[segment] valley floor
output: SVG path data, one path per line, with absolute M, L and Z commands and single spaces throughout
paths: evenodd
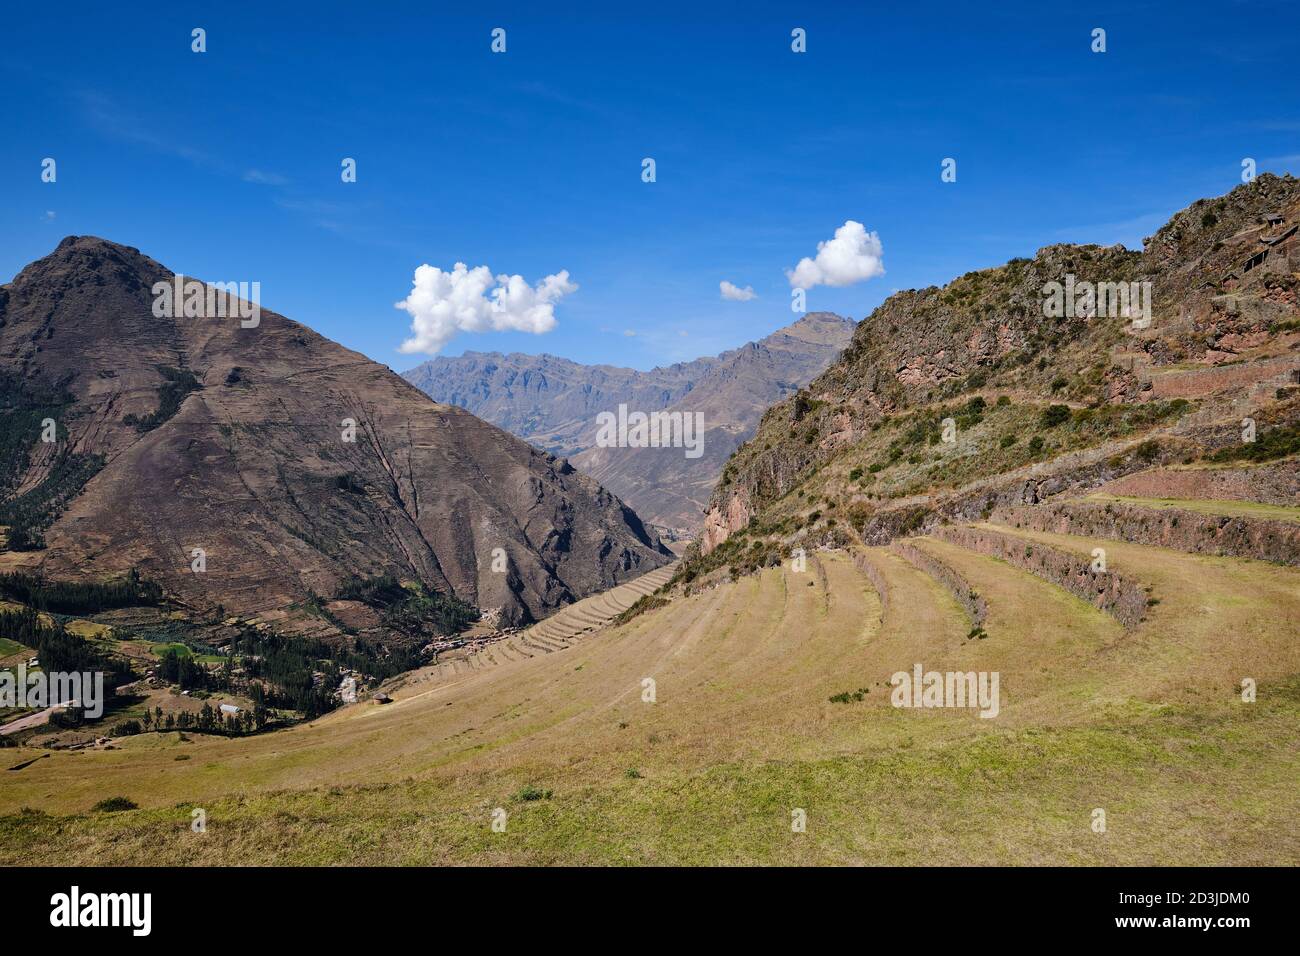
M 311 724 L 244 740 L 149 734 L 126 739 L 121 750 L 69 753 L 6 750 L 0 782 L 0 861 L 6 864 L 1278 864 L 1300 864 L 1300 641 L 1300 569 L 1107 541 L 1112 568 L 1148 587 L 1157 604 L 1132 628 L 1041 578 L 943 540 L 917 539 L 917 546 L 959 573 L 988 605 L 983 637 L 974 635 L 968 614 L 940 582 L 890 548 L 810 555 L 805 572 L 783 566 L 697 593 L 551 652 L 462 671 L 425 672 L 394 692 L 394 703 L 352 705 Z M 928 671 L 999 671 L 1002 705 L 997 718 L 981 719 L 974 710 L 906 710 L 890 706 L 890 675 L 919 663 Z M 1092 540 L 1001 528 L 1006 532 L 1086 556 Z M 91 810 L 96 801 L 124 796 L 141 808 L 110 814 Z M 1239 687 L 1247 676 L 1258 683 L 1258 701 L 1244 704 Z M 195 807 L 206 811 L 206 833 L 190 828 Z M 861 566 L 865 561 L 888 596 L 885 602 Z M 798 810 L 806 814 L 806 832 L 791 829 Z M 1105 812 L 1105 832 L 1095 832 L 1096 810 Z

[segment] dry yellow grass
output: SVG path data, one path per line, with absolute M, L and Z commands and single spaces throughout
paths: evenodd
M 1289 623 L 1300 618 L 1300 570 L 1106 543 L 1115 568 L 1150 584 L 1159 600 L 1147 622 L 1129 632 L 1087 604 L 1024 572 L 942 542 L 921 542 L 953 566 L 989 601 L 986 639 L 968 639 L 969 623 L 950 595 L 927 575 L 884 549 L 868 552 L 890 584 L 891 602 L 883 621 L 875 592 L 844 554 L 819 555 L 804 574 L 778 568 L 683 599 L 558 652 L 456 675 L 415 675 L 389 705 L 351 706 L 305 727 L 245 740 L 144 736 L 108 753 L 56 754 L 0 778 L 0 859 L 5 862 L 128 863 L 1118 863 L 1299 862 L 1296 721 L 1300 708 L 1300 651 Z M 889 705 L 889 676 L 918 662 L 928 670 L 999 671 L 1003 701 L 999 718 L 982 721 L 972 711 L 895 709 Z M 96 800 L 128 796 L 143 809 L 117 814 L 88 813 Z M 1260 701 L 1241 704 L 1237 687 L 1242 675 L 1259 680 Z M 1027 535 L 1085 551 L 1094 543 L 1062 536 Z M 208 833 L 190 832 L 190 810 L 207 810 Z M 831 703 L 831 695 L 868 688 L 861 702 Z M 1106 808 L 1108 833 L 1091 832 L 1091 813 Z M 791 812 L 807 811 L 807 833 L 791 833 Z M 496 807 L 509 814 L 505 833 L 490 829 Z M 655 703 L 641 700 L 646 678 L 654 679 Z M 8 750 L 8 767 L 36 755 Z

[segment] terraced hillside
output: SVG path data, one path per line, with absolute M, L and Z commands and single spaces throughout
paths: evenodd
M 1148 474 L 1142 497 L 1224 497 L 1295 504 L 1294 460 L 1254 492 L 1238 475 L 1208 488 L 1187 467 L 1201 465 L 1255 465 L 1291 458 L 1300 450 L 1300 269 L 1300 180 L 1266 176 L 1178 212 L 1138 252 L 1116 247 L 1053 245 L 1003 266 L 962 275 L 945 286 L 897 292 L 860 323 L 842 357 L 798 394 L 769 408 L 753 438 L 730 459 L 709 504 L 698 550 L 704 556 L 750 524 L 771 528 L 787 539 L 798 525 L 814 540 L 833 543 L 846 524 L 875 543 L 934 527 L 942 520 L 971 520 L 1003 507 L 1089 492 L 1160 465 L 1159 479 Z M 1072 312 L 1053 307 L 1053 289 L 1095 286 L 1097 299 Z M 1129 307 L 1134 302 L 1101 289 L 1148 289 L 1145 317 Z
M 447 656 L 435 665 L 399 679 L 400 684 L 442 680 L 486 666 L 527 659 L 567 648 L 585 635 L 604 627 L 642 598 L 652 594 L 671 579 L 675 565 L 667 565 L 624 584 L 567 606 L 541 622 L 502 639 L 467 649 L 464 653 Z
M 889 546 L 811 552 L 800 571 L 790 561 L 732 580 L 722 576 L 618 626 L 589 633 L 562 652 L 448 672 L 395 689 L 393 703 L 356 705 L 287 731 L 240 740 L 148 734 L 124 740 L 120 749 L 76 754 L 9 751 L 0 783 L 0 859 L 7 863 L 852 863 L 1297 864 L 1300 860 L 1297 722 L 1300 717 L 1300 568 L 1013 526 L 994 519 Z M 928 670 L 999 673 L 998 715 L 985 719 L 972 709 L 892 707 L 890 676 L 918 664 Z M 1096 593 L 1141 593 L 1140 619 L 1122 619 L 1055 572 L 1092 561 L 1097 546 L 1106 548 L 1107 571 L 1097 575 Z M 967 544 L 994 536 L 1017 544 L 1004 561 Z M 141 808 L 106 814 L 90 808 L 119 794 Z M 207 813 L 207 833 L 191 832 L 191 811 Z M 1258 687 L 1257 701 L 1241 700 L 1246 677 Z

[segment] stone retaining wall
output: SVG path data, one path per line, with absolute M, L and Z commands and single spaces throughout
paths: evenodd
M 924 551 L 907 541 L 899 540 L 891 544 L 891 549 L 944 585 L 965 609 L 975 625 L 982 625 L 987 613 L 987 604 L 983 597 L 978 594 L 958 572 L 940 559 Z
M 1300 564 L 1300 523 L 1268 519 L 1211 515 L 1175 508 L 1149 508 L 1121 503 L 1081 502 L 1062 503 L 1000 509 L 992 517 L 1000 523 L 1042 531 L 1124 541 L 1208 555 L 1251 558 L 1295 566 Z
M 961 526 L 949 526 L 936 529 L 935 536 L 976 552 L 1001 559 L 1063 588 L 1111 615 L 1126 627 L 1133 627 L 1142 620 L 1148 605 L 1147 592 L 1141 585 L 1112 571 L 1093 573 L 1090 559 L 1066 551 L 997 531 Z
M 877 592 L 880 600 L 882 611 L 882 621 L 889 604 L 889 586 L 884 576 L 879 569 L 865 554 L 855 549 L 852 553 L 855 567 L 866 576 Z
M 1250 467 L 1211 468 L 1155 468 L 1121 477 L 1104 484 L 1098 491 L 1105 494 L 1130 497 L 1237 500 L 1279 505 L 1300 506 L 1300 463 L 1290 461 L 1279 464 Z

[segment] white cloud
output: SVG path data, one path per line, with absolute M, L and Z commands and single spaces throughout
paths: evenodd
M 751 285 L 743 288 L 738 287 L 729 281 L 724 280 L 720 282 L 720 291 L 723 299 L 735 301 L 748 301 L 757 297 Z
M 54 221 L 58 214 L 54 211 L 46 211 L 42 217 L 43 221 Z
M 635 337 L 638 333 L 635 331 L 630 329 L 626 329 L 622 334 L 626 337 Z
M 863 224 L 848 219 L 835 233 L 833 239 L 819 243 L 816 258 L 804 257 L 793 270 L 786 270 L 791 287 L 809 289 L 817 285 L 846 286 L 884 274 L 882 259 L 883 247 L 876 232 L 867 232 Z
M 486 265 L 470 269 L 459 261 L 450 272 L 423 263 L 415 270 L 412 289 L 406 299 L 394 305 L 412 316 L 411 335 L 398 349 L 403 353 L 437 354 L 458 332 L 519 331 L 543 334 L 555 328 L 554 303 L 560 298 L 577 290 L 579 285 L 570 281 L 567 270 L 546 277 L 532 287 L 519 275 L 494 275 Z

